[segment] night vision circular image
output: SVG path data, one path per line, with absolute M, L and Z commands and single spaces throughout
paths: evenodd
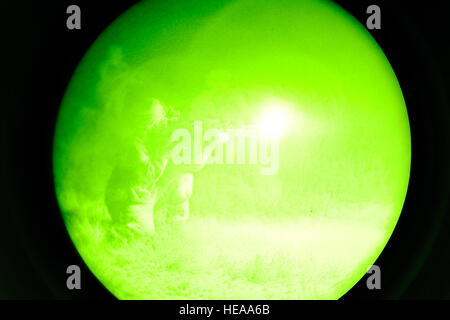
M 102 33 L 86 54 L 74 73 L 61 105 L 55 134 L 53 160 L 57 198 L 70 237 L 89 268 L 111 293 L 121 299 L 338 299 L 361 279 L 380 254 L 391 236 L 403 207 L 409 180 L 411 152 L 409 121 L 402 92 L 392 67 L 381 49 L 363 25 L 333 2 L 318 0 L 268 0 L 180 1 L 143 1 L 127 11 Z

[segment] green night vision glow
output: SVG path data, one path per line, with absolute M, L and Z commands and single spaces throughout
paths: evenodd
M 408 115 L 400 87 L 391 66 L 376 42 L 359 22 L 331 1 L 311 0 L 245 0 L 195 1 L 142 1 L 120 16 L 93 44 L 77 68 L 66 91 L 57 121 L 53 154 L 56 194 L 70 237 L 87 265 L 108 290 L 121 299 L 337 299 L 354 286 L 379 256 L 392 234 L 402 209 L 409 181 L 411 149 Z

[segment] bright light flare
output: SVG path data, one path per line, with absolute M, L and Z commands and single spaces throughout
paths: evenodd
M 229 140 L 229 135 L 225 132 L 221 132 L 219 138 L 221 143 L 227 143 Z
M 289 118 L 288 112 L 284 103 L 278 102 L 272 102 L 265 105 L 263 113 L 258 121 L 259 133 L 261 136 L 270 137 L 279 137 L 285 133 L 289 126 L 288 120 Z

